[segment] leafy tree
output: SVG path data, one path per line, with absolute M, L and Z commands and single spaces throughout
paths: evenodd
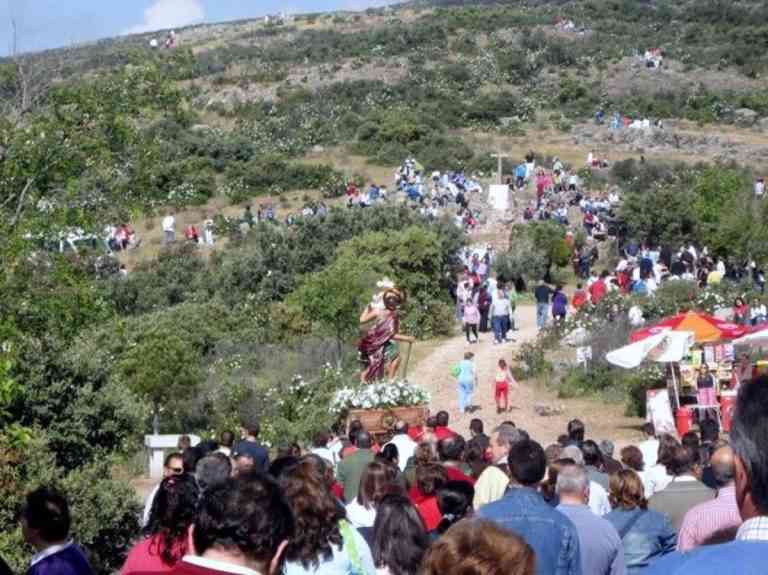
M 157 427 L 160 414 L 167 405 L 173 405 L 174 401 L 191 396 L 202 381 L 202 371 L 200 365 L 200 357 L 191 345 L 174 331 L 167 329 L 159 329 L 142 335 L 138 343 L 124 353 L 117 366 L 117 376 L 128 385 L 133 392 L 147 399 L 153 407 L 156 420 L 155 429 Z
M 288 303 L 300 309 L 306 317 L 320 326 L 321 330 L 333 336 L 337 345 L 337 366 L 341 366 L 344 342 L 359 331 L 359 316 L 372 295 L 376 280 L 390 272 L 381 258 L 361 257 L 339 257 L 334 263 L 320 271 L 308 275 L 296 291 L 289 296 Z

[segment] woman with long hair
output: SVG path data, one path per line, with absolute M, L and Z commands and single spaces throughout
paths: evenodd
M 398 494 L 391 494 L 384 496 L 379 505 L 373 530 L 373 556 L 378 575 L 417 575 L 424 554 L 430 544 L 430 540 L 420 516 L 417 510 L 408 498 Z
M 122 575 L 151 572 L 155 573 L 172 571 L 175 565 L 187 552 L 188 531 L 194 520 L 200 492 L 197 482 L 191 474 L 169 476 L 163 480 L 153 501 L 147 525 L 144 530 L 144 538 L 131 549 L 121 570 Z
M 358 531 L 347 521 L 345 511 L 330 491 L 329 475 L 324 467 L 328 465 L 320 457 L 302 457 L 295 466 L 284 471 L 280 479 L 281 486 L 294 514 L 297 534 L 287 545 L 285 554 L 286 558 L 284 575 L 320 574 L 327 575 L 366 575 L 375 573 L 370 548 Z
M 352 525 L 357 528 L 372 528 L 376 517 L 376 509 L 380 501 L 396 481 L 396 468 L 391 465 L 377 461 L 373 461 L 367 465 L 361 476 L 357 497 L 350 502 L 346 507 L 347 518 Z
M 609 497 L 613 510 L 604 516 L 616 529 L 622 541 L 626 567 L 628 575 L 641 574 L 655 559 L 675 550 L 677 539 L 676 533 L 669 518 L 665 515 L 649 509 L 642 480 L 636 472 L 628 468 L 610 476 Z

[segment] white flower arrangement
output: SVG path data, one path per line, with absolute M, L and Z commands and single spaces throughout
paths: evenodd
M 341 414 L 351 409 L 381 409 L 406 406 L 413 406 L 429 404 L 430 394 L 419 386 L 405 381 L 396 381 L 389 383 L 382 382 L 370 384 L 359 388 L 346 387 L 337 391 L 330 405 L 330 413 Z

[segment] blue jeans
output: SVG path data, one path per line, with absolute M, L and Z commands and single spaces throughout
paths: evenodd
M 541 303 L 537 302 L 536 306 L 537 318 L 537 325 L 538 329 L 542 329 L 546 325 L 547 317 L 549 310 L 549 303 Z
M 492 321 L 492 327 L 494 334 L 495 341 L 498 343 L 503 342 L 505 334 L 505 328 L 506 316 L 493 316 Z
M 474 382 L 465 382 L 459 381 L 458 385 L 459 403 L 459 412 L 465 412 L 467 407 L 471 406 L 472 396 L 474 389 Z

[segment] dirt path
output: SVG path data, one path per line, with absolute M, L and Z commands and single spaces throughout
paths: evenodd
M 503 357 L 511 365 L 515 365 L 514 356 L 521 343 L 536 338 L 535 305 L 524 305 L 517 308 L 515 317 L 519 330 L 511 334 L 517 341 L 495 346 L 492 333 L 481 334 L 479 344 L 468 344 L 463 334 L 450 338 L 420 362 L 409 376 L 409 380 L 425 387 L 432 394 L 431 411 L 446 410 L 450 413 L 452 428 L 467 437 L 469 422 L 474 417 L 482 418 L 487 431 L 506 420 L 511 420 L 545 446 L 555 441 L 558 435 L 564 433 L 568 421 L 577 417 L 586 423 L 588 436 L 597 440 L 610 439 L 621 445 L 641 438 L 638 428 L 642 423 L 641 419 L 623 416 L 623 405 L 606 403 L 590 399 L 557 399 L 556 394 L 535 381 L 521 381 L 518 390 L 510 390 L 510 405 L 515 406 L 508 413 L 497 414 L 494 398 L 493 379 L 498 360 Z M 451 368 L 461 360 L 465 351 L 472 351 L 478 375 L 478 385 L 472 402 L 481 408 L 470 414 L 460 414 L 458 410 L 458 396 L 456 379 L 450 374 Z M 553 406 L 561 406 L 565 409 L 561 415 L 544 417 L 535 414 L 534 405 L 537 401 Z

